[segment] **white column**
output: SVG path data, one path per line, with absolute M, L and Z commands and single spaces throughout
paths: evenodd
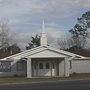
M 28 58 L 27 61 L 27 78 L 31 78 L 32 77 L 32 73 L 31 62 L 31 58 Z
M 57 63 L 59 63 L 59 76 L 62 77 L 64 76 L 65 71 L 64 67 L 65 69 L 64 60 L 61 60 Z
M 64 61 L 64 65 L 65 73 L 65 77 L 69 77 L 69 61 L 67 57 L 66 57 Z

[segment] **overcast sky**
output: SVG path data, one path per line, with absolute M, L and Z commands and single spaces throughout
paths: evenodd
M 17 41 L 21 43 L 19 43 L 22 47 L 22 43 L 24 46 L 28 42 L 30 37 L 36 33 L 40 33 L 41 29 L 41 25 L 43 17 L 45 20 L 46 31 L 50 36 L 48 37 L 58 38 L 63 37 L 61 36 L 67 35 L 68 30 L 74 26 L 76 22 L 77 17 L 81 17 L 82 14 L 90 10 L 90 0 L 0 0 L 0 19 L 3 18 L 5 18 L 9 20 L 9 25 L 11 28 L 13 30 L 19 34 L 17 38 Z

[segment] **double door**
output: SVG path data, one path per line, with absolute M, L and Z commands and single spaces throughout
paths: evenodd
M 37 61 L 39 62 L 34 62 L 33 65 L 33 76 L 37 77 L 38 76 L 55 76 L 56 74 L 56 70 L 57 72 L 56 67 L 56 63 L 55 62 L 45 61 Z

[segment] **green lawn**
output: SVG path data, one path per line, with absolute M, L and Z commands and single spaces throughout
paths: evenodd
M 47 81 L 55 81 L 66 80 L 70 80 L 81 79 L 85 79 L 90 78 L 90 74 L 77 74 L 79 75 L 75 74 L 77 75 L 71 75 L 71 76 L 66 78 L 64 77 L 60 78 L 62 77 L 51 77 L 53 78 L 49 77 L 45 77 L 39 78 L 41 77 L 35 78 L 30 78 L 30 79 L 23 77 L 0 77 L 0 84 L 7 83 L 19 83 L 30 82 L 34 82 Z

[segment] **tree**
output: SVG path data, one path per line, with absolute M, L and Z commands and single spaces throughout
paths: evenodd
M 20 47 L 16 44 L 18 43 L 16 43 L 12 45 L 7 48 L 7 51 L 12 53 L 12 54 L 16 53 L 20 53 L 21 51 Z
M 30 44 L 29 42 L 27 47 L 26 45 L 26 48 L 27 50 L 33 48 L 40 46 L 40 37 L 37 33 L 35 36 L 36 37 L 31 37 L 31 39 Z
M 58 40 L 58 42 L 57 42 L 60 48 L 60 49 L 64 50 L 68 50 L 73 48 L 71 47 L 74 46 L 74 43 L 72 38 L 70 37 L 66 38 L 68 37 L 64 38 L 66 37 L 63 38 Z
M 22 52 L 21 51 L 21 50 L 17 44 L 17 43 L 14 44 L 10 46 L 6 47 L 5 47 L 1 49 L 0 48 L 0 53 L 9 53 L 14 54 Z
M 14 38 L 15 34 L 10 28 L 8 24 L 8 20 L 6 19 L 1 19 L 0 22 L 0 53 L 8 53 L 9 52 L 14 53 L 12 52 L 17 53 L 19 53 L 21 51 L 18 45 L 14 42 Z
M 64 36 L 64 38 L 58 40 L 57 42 L 60 47 L 60 49 L 65 50 L 67 50 L 69 48 L 68 39 L 67 40 Z
M 81 18 L 78 18 L 80 22 L 81 20 L 82 24 L 83 22 L 88 25 L 87 26 L 89 29 L 90 27 L 90 11 L 87 11 L 87 12 L 83 14 Z
M 10 28 L 8 26 L 8 21 L 5 19 L 1 19 L 0 22 L 0 46 L 1 48 L 8 47 L 9 46 L 12 39 Z
M 83 14 L 81 18 L 77 18 L 78 23 L 70 30 L 68 31 L 71 33 L 71 37 L 73 41 L 73 44 L 71 48 L 74 50 L 79 49 L 83 49 L 85 46 L 87 42 L 86 43 L 87 36 L 88 38 L 88 35 L 87 26 L 88 28 L 87 24 L 87 20 L 88 18 L 86 17 L 90 17 L 87 15 L 90 15 L 90 14 L 87 14 L 90 12 L 85 12 L 87 13 Z

